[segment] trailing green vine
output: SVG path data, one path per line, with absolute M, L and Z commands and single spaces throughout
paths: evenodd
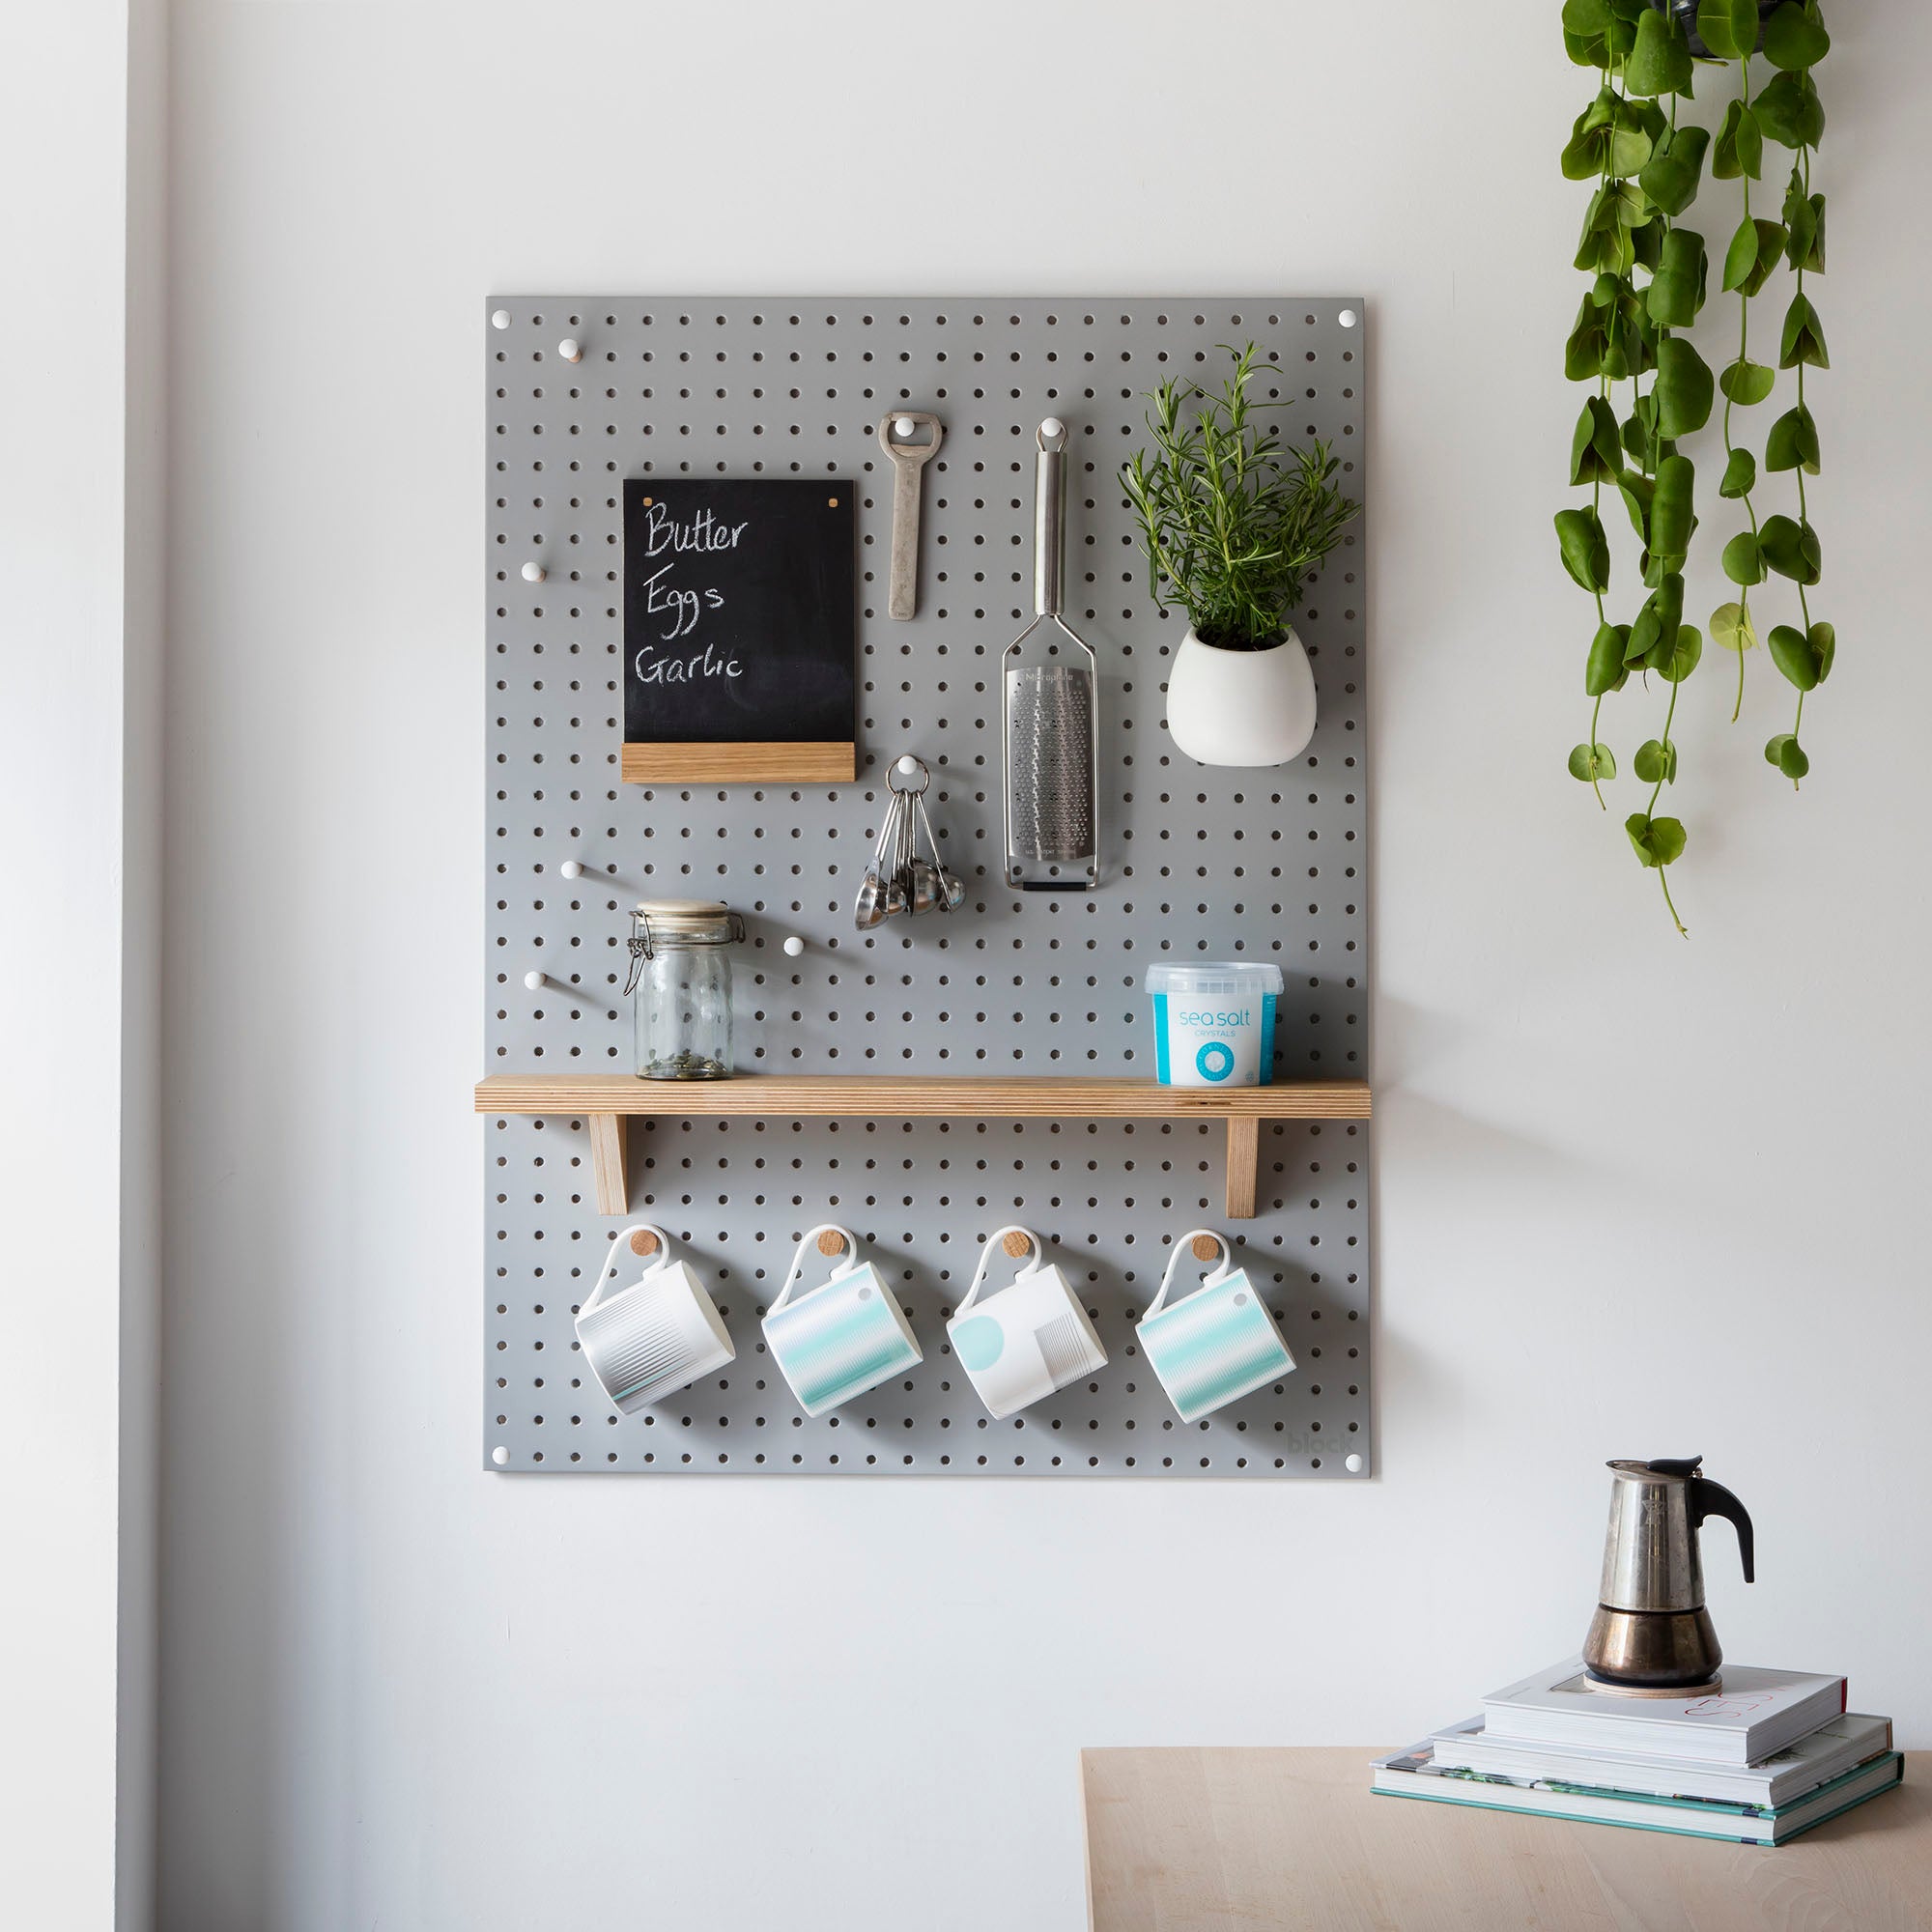
M 1765 24 L 1765 54 L 1779 73 L 1754 99 L 1749 64 L 1759 42 L 1759 0 L 1699 0 L 1691 32 L 1690 0 L 1562 0 L 1563 40 L 1573 61 L 1601 71 L 1599 93 L 1576 123 L 1561 160 L 1566 178 L 1595 183 L 1575 265 L 1592 278 L 1565 349 L 1566 376 L 1596 384 L 1573 434 L 1570 484 L 1591 489 L 1590 507 L 1558 511 L 1555 530 L 1565 569 L 1593 599 L 1598 622 L 1584 661 L 1590 735 L 1571 751 L 1568 769 L 1606 807 L 1602 788 L 1618 767 L 1600 731 L 1605 698 L 1653 671 L 1669 686 L 1661 732 L 1638 747 L 1631 765 L 1650 795 L 1624 826 L 1638 863 L 1655 871 L 1675 928 L 1684 933 L 1665 875 L 1688 842 L 1681 819 L 1657 814 L 1663 788 L 1677 781 L 1676 718 L 1679 689 L 1702 661 L 1703 634 L 1683 621 L 1686 570 L 1696 526 L 1694 462 L 1678 444 L 1705 427 L 1720 388 L 1725 466 L 1719 496 L 1742 502 L 1747 526 L 1725 545 L 1721 565 L 1741 595 L 1711 613 L 1712 639 L 1740 658 L 1733 720 L 1743 713 L 1745 654 L 1757 643 L 1749 591 L 1775 571 L 1797 582 L 1804 627 L 1776 626 L 1766 642 L 1773 661 L 1803 696 L 1830 672 L 1832 627 L 1812 623 L 1804 589 L 1818 579 L 1819 548 L 1806 515 L 1804 476 L 1817 473 L 1817 436 L 1804 398 L 1804 367 L 1825 365 L 1824 338 L 1803 278 L 1823 269 L 1823 199 L 1809 193 L 1809 160 L 1824 125 L 1809 71 L 1830 47 L 1816 0 L 1783 0 Z M 1797 473 L 1799 518 L 1756 515 L 1757 459 L 1733 439 L 1733 411 L 1762 403 L 1776 386 L 1776 371 L 1749 359 L 1749 305 L 1784 255 L 1799 278 L 1785 326 L 1780 366 L 1798 369 L 1799 405 L 1774 426 L 1764 467 Z M 1714 179 L 1742 181 L 1745 216 L 1723 258 L 1723 289 L 1739 296 L 1738 352 L 1718 379 L 1687 335 L 1705 303 L 1709 263 L 1703 237 L 1679 222 L 1695 198 L 1707 154 Z M 1631 623 L 1614 623 L 1606 608 L 1612 558 L 1601 513 L 1604 484 L 1616 487 L 1637 538 L 1644 601 Z M 1697 61 L 1736 60 L 1742 83 L 1716 134 L 1679 121 L 1679 102 L 1691 99 Z M 1780 222 L 1752 214 L 1749 198 L 1767 136 L 1799 152 Z M 1807 767 L 1795 725 L 1767 746 L 1765 756 L 1795 781 Z M 1619 423 L 1612 385 L 1631 382 L 1631 412 Z

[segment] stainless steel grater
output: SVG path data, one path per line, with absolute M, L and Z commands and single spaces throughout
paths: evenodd
M 1098 702 L 1095 652 L 1065 624 L 1062 615 L 1065 426 L 1050 417 L 1037 431 L 1035 591 L 1036 618 L 1009 646 L 1003 657 L 1002 710 L 1005 763 L 1003 809 L 1007 883 L 1027 891 L 1085 891 L 1098 884 L 1097 833 Z

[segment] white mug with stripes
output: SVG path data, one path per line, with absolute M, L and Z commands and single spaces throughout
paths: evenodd
M 668 1235 L 653 1224 L 638 1224 L 623 1231 L 613 1242 L 594 1291 L 576 1315 L 575 1327 L 583 1356 L 604 1392 L 622 1413 L 632 1412 L 731 1363 L 736 1351 L 712 1298 L 688 1264 L 672 1257 Z M 618 1286 L 642 1262 L 638 1278 Z
M 1000 1230 L 985 1242 L 972 1285 L 947 1326 L 954 1353 L 994 1419 L 1004 1419 L 1105 1366 L 1107 1357 L 1086 1311 L 1058 1264 L 1047 1264 L 1037 1236 L 1013 1225 Z M 980 1293 L 998 1249 L 1012 1261 L 1028 1258 L 1016 1275 L 990 1295 Z

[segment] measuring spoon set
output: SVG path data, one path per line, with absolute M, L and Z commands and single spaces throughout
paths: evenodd
M 887 774 L 888 803 L 875 847 L 858 893 L 855 907 L 856 924 L 861 931 L 872 930 L 893 915 L 960 910 L 967 893 L 963 881 L 945 866 L 924 802 L 931 775 L 924 762 L 907 753 Z M 923 834 L 925 855 L 919 852 L 920 834 Z

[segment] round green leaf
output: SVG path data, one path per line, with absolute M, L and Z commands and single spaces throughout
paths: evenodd
M 1806 69 L 1823 60 L 1830 51 L 1831 40 L 1821 17 L 1794 0 L 1785 0 L 1764 24 L 1764 54 L 1775 66 L 1789 71 Z M 1641 31 L 1637 42 L 1641 45 Z
M 1752 406 L 1765 400 L 1772 392 L 1776 384 L 1776 372 L 1767 366 L 1740 358 L 1728 365 L 1719 377 L 1719 388 L 1727 399 L 1741 406 Z
M 1721 648 L 1741 653 L 1756 646 L 1758 641 L 1747 608 L 1740 603 L 1733 602 L 1719 606 L 1711 614 L 1710 625 L 1712 640 Z
M 1815 531 L 1807 523 L 1800 524 L 1784 514 L 1766 519 L 1759 531 L 1760 547 L 1765 560 L 1771 569 L 1785 577 L 1807 585 L 1818 582 L 1822 569 L 1821 547 Z
M 1577 65 L 1607 68 L 1617 50 L 1612 47 L 1610 38 L 1615 23 L 1607 0 L 1564 0 L 1561 15 L 1562 32 L 1568 56 Z
M 1726 577 L 1733 582 L 1747 587 L 1762 582 L 1766 576 L 1766 568 L 1757 537 L 1751 530 L 1738 532 L 1726 545 L 1721 557 L 1721 566 Z
M 1738 292 L 1747 297 L 1756 295 L 1778 263 L 1784 247 L 1785 233 L 1780 223 L 1754 218 L 1742 221 L 1727 246 L 1721 286 L 1728 292 Z
M 1711 134 L 1706 129 L 1687 124 L 1667 133 L 1639 173 L 1637 182 L 1648 199 L 1669 216 L 1676 217 L 1694 201 Z
M 1789 369 L 1804 363 L 1822 368 L 1829 368 L 1829 357 L 1821 323 L 1809 298 L 1802 293 L 1795 296 L 1786 313 L 1782 329 L 1779 367 Z
M 1657 868 L 1673 863 L 1684 851 L 1687 840 L 1682 823 L 1674 818 L 1653 818 L 1641 811 L 1630 815 L 1626 822 L 1627 835 L 1641 864 L 1647 868 Z
M 1707 261 L 1703 236 L 1687 228 L 1673 227 L 1662 240 L 1660 261 L 1644 297 L 1649 319 L 1663 327 L 1690 327 L 1706 299 Z
M 1762 178 L 1763 133 L 1755 111 L 1734 99 L 1729 104 L 1712 149 L 1711 161 L 1712 173 L 1715 179 Z
M 1694 467 L 1690 458 L 1674 454 L 1664 458 L 1657 467 L 1651 511 L 1651 548 L 1657 553 L 1673 556 L 1687 554 L 1695 522 L 1693 511 Z
M 1693 65 L 1687 42 L 1669 12 L 1646 11 L 1638 20 L 1634 45 L 1624 71 L 1626 89 L 1634 95 L 1651 97 L 1668 93 L 1690 96 L 1692 90 Z
M 1675 643 L 1666 649 L 1661 642 L 1651 650 L 1645 661 L 1648 668 L 1672 684 L 1682 683 L 1692 673 L 1701 658 L 1702 635 L 1694 626 L 1681 625 L 1675 630 Z
M 1755 0 L 1700 0 L 1696 14 L 1698 34 L 1712 53 L 1721 59 L 1739 59 L 1755 50 L 1758 37 L 1758 14 Z
M 1747 496 L 1755 486 L 1756 476 L 1755 459 L 1747 449 L 1738 448 L 1730 452 L 1719 493 L 1720 497 L 1735 499 Z
M 1597 594 L 1608 589 L 1610 560 L 1606 535 L 1596 510 L 1573 508 L 1557 512 L 1554 520 L 1563 564 L 1575 581 L 1586 590 Z
M 1811 624 L 1807 637 L 1817 673 L 1817 683 L 1822 684 L 1829 676 L 1835 657 L 1835 630 L 1833 624 L 1822 620 Z
M 1600 625 L 1594 637 L 1586 660 L 1585 692 L 1588 696 L 1596 697 L 1620 689 L 1627 679 L 1625 657 L 1631 627 L 1605 624 Z
M 1760 133 L 1792 150 L 1819 147 L 1826 124 L 1823 104 L 1807 72 L 1780 72 L 1757 95 L 1752 107 Z
M 1802 468 L 1808 473 L 1817 474 L 1820 468 L 1820 451 L 1815 422 L 1806 407 L 1801 404 L 1780 416 L 1774 424 L 1767 440 L 1766 468 L 1774 472 Z
M 1657 435 L 1672 441 L 1700 430 L 1710 416 L 1716 384 L 1710 368 L 1691 342 L 1683 336 L 1671 336 L 1659 344 L 1657 376 L 1653 391 L 1657 410 Z M 1667 461 L 1690 461 L 1679 457 Z
M 1674 782 L 1677 766 L 1677 751 L 1674 745 L 1665 745 L 1660 740 L 1652 739 L 1641 746 L 1634 757 L 1634 775 L 1643 783 Z
M 1795 783 L 1809 772 L 1808 759 L 1793 733 L 1780 733 L 1770 739 L 1764 749 L 1765 759 Z
M 1792 626 L 1779 625 L 1773 628 L 1767 639 L 1768 653 L 1780 673 L 1800 692 L 1810 692 L 1818 682 L 1818 668 L 1806 636 Z
M 1571 482 L 1574 487 L 1600 482 L 1615 483 L 1622 468 L 1616 417 L 1608 402 L 1599 394 L 1589 397 L 1573 433 Z
M 1578 743 L 1569 754 L 1568 769 L 1573 777 L 1584 782 L 1593 782 L 1614 779 L 1616 772 L 1615 761 L 1610 749 L 1602 744 Z

